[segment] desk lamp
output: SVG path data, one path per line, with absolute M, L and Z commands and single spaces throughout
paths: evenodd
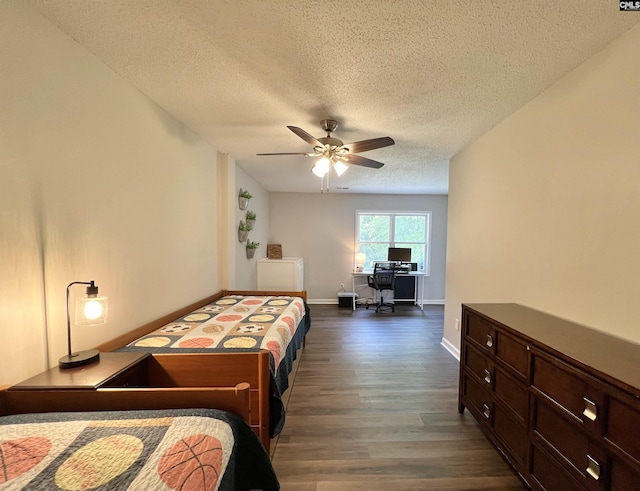
M 68 349 L 68 354 L 59 359 L 59 367 L 63 369 L 79 366 L 91 363 L 99 359 L 99 352 L 96 350 L 88 350 L 72 353 L 71 342 L 71 327 L 69 301 L 70 294 L 69 293 L 72 286 L 78 284 L 88 285 L 86 291 L 86 296 L 77 298 L 75 312 L 75 325 L 82 326 L 94 326 L 106 323 L 108 302 L 107 297 L 98 296 L 98 287 L 94 285 L 94 280 L 89 282 L 73 282 L 68 285 L 66 291 L 66 305 Z
M 362 252 L 359 252 L 355 254 L 356 272 L 363 272 L 364 263 L 366 262 L 366 254 Z

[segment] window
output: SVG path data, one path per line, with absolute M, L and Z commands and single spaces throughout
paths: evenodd
M 356 211 L 356 229 L 355 252 L 365 253 L 364 269 L 373 269 L 373 264 L 378 261 L 386 261 L 389 247 L 411 248 L 411 262 L 416 263 L 419 270 L 429 274 L 429 265 L 430 249 L 429 245 L 431 212 L 397 212 L 375 211 Z

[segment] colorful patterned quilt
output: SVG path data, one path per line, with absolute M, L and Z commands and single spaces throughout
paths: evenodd
M 256 435 L 244 421 L 232 414 L 212 409 L 193 409 L 189 410 L 91 412 L 87 413 L 59 413 L 7 416 L 0 418 L 0 490 L 104 490 L 230 490 L 263 489 L 267 491 L 280 489 L 268 456 Z
M 154 353 L 168 353 L 191 352 L 205 353 L 220 352 L 248 352 L 266 349 L 270 352 L 272 387 L 270 432 L 272 437 L 279 433 L 284 423 L 284 407 L 281 400 L 281 395 L 288 387 L 288 377 L 303 339 L 310 327 L 310 320 L 307 306 L 302 298 L 285 296 L 245 296 L 229 295 L 221 298 L 190 313 L 138 339 L 121 349 L 121 351 L 148 351 Z

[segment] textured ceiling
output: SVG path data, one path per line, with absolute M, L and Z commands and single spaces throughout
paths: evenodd
M 415 193 L 448 193 L 448 159 L 638 22 L 639 14 L 618 11 L 618 2 L 598 0 L 579 1 L 429 0 L 223 0 L 31 0 L 38 11 L 164 109 L 198 133 L 221 152 L 229 153 L 246 172 L 271 191 L 318 192 L 320 180 L 310 172 L 312 159 L 302 156 L 255 157 L 256 153 L 310 151 L 310 146 L 287 129 L 286 125 L 299 126 L 316 137 L 325 136 L 318 121 L 329 117 L 341 124 L 333 136 L 349 142 L 384 136 L 394 137 L 397 145 L 361 154 L 386 164 L 380 171 L 353 166 L 341 177 L 331 177 L 332 192 Z

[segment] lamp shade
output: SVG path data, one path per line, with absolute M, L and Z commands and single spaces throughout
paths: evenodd
M 95 326 L 103 324 L 107 322 L 108 302 L 108 298 L 103 296 L 97 296 L 93 297 L 88 296 L 84 297 L 76 298 L 75 315 L 75 325 L 80 326 Z
M 340 176 L 348 169 L 348 166 L 342 162 L 343 161 L 337 160 L 334 165 L 334 169 L 339 177 Z
M 330 161 L 325 157 L 323 157 L 317 161 L 311 171 L 317 176 L 322 177 L 329 171 L 330 167 Z

